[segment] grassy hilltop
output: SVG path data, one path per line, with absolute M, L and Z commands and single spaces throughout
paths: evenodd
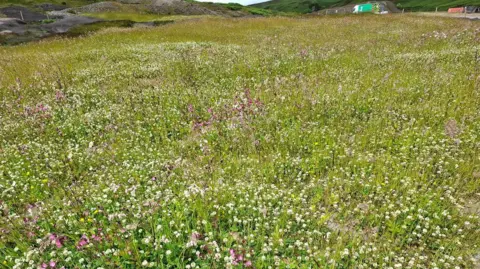
M 253 5 L 251 5 L 256 7 L 285 12 L 310 13 L 313 7 L 316 10 L 324 9 L 333 7 L 337 7 L 353 3 L 358 3 L 369 2 L 366 0 L 274 0 Z M 480 0 L 403 0 L 396 0 L 395 2 L 399 8 L 403 8 L 414 11 L 432 11 L 439 7 L 439 10 L 445 10 L 451 7 L 470 5 L 480 6 Z
M 204 19 L 188 20 L 151 29 L 108 29 L 83 38 L 50 40 L 0 49 L 0 261 L 2 268 L 210 268 L 312 268 L 472 268 L 480 250 L 480 196 L 480 71 L 478 25 L 472 21 L 406 16 L 359 16 L 308 18 Z

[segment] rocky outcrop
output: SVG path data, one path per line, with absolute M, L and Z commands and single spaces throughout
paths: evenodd
M 3 32 L 4 35 L 9 34 L 21 34 L 25 33 L 26 29 L 26 23 L 18 19 L 12 18 L 0 18 L 0 32 Z
M 24 7 L 20 6 L 8 6 L 10 7 L 0 8 L 0 13 L 4 14 L 6 17 L 10 18 L 14 18 L 25 21 L 26 22 L 36 22 L 41 21 L 47 19 L 46 15 L 39 12 L 36 12 Z

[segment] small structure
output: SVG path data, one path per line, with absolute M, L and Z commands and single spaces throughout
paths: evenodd
M 385 4 L 386 3 L 378 2 L 367 2 L 369 3 L 360 4 L 356 5 L 353 9 L 353 13 L 357 14 L 362 13 L 367 13 L 384 14 L 388 13 L 388 10 Z
M 450 8 L 448 9 L 448 13 L 464 13 L 465 9 L 464 7 L 457 7 L 455 8 Z
M 369 3 L 365 3 L 367 4 L 360 4 L 355 6 L 353 10 L 353 13 L 357 14 L 360 13 L 372 13 L 373 11 L 373 4 Z
M 466 9 L 466 13 L 480 13 L 480 7 L 476 6 L 466 6 L 465 9 Z
M 480 7 L 474 6 L 467 6 L 463 7 L 459 7 L 451 8 L 448 9 L 448 13 L 480 13 Z

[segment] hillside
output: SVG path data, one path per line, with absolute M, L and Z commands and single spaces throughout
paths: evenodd
M 357 0 L 274 0 L 270 1 L 251 5 L 255 7 L 278 11 L 287 12 L 309 13 L 310 12 L 328 8 L 342 6 L 353 3 L 361 3 L 367 1 Z M 445 10 L 451 7 L 466 5 L 480 5 L 480 0 L 457 0 L 453 1 L 449 0 L 398 0 L 393 2 L 395 2 L 399 8 L 405 8 L 406 10 L 417 11 L 428 11 L 435 10 L 437 6 L 441 10 Z
M 261 15 L 266 16 L 278 13 L 275 9 L 269 10 L 262 9 L 257 7 L 245 6 L 233 3 L 225 4 L 209 2 L 197 2 L 193 0 L 112 0 L 108 1 L 96 0 L 0 0 L 0 8 L 12 6 L 21 6 L 26 7 L 34 11 L 40 12 L 54 10 L 61 10 L 67 8 L 72 8 L 79 13 L 97 13 L 105 11 L 111 13 L 131 13 L 171 15 L 218 15 L 230 17 L 238 17 L 254 15 Z M 109 8 L 101 8 L 101 4 L 106 4 Z M 102 14 L 101 17 L 110 17 Z M 94 11 L 90 11 L 93 7 Z M 0 18 L 2 16 L 0 11 Z
M 280 11 L 284 12 L 288 12 L 309 13 L 310 12 L 337 6 L 342 6 L 355 1 L 341 0 L 274 0 L 265 2 L 252 5 L 252 6 L 266 9 Z
M 153 27 L 180 20 L 195 19 L 204 16 L 239 17 L 264 16 L 272 15 L 279 12 L 253 7 L 248 7 L 237 4 L 202 3 L 188 0 L 133 0 L 101 1 L 83 0 L 61 2 L 57 0 L 47 3 L 42 0 L 20 0 L 14 4 L 12 0 L 4 1 L 0 0 L 0 45 L 12 45 L 41 39 L 57 35 L 77 36 L 92 33 L 106 28 L 119 27 L 123 28 L 142 27 Z
M 92 0 L 0 0 L 0 7 L 3 6 L 16 5 L 29 6 L 35 6 L 44 3 L 50 3 L 56 5 L 63 5 L 69 7 L 73 7 L 82 6 L 90 4 L 97 2 L 101 2 L 102 1 Z

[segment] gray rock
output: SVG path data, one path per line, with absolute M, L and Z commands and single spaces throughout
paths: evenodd
M 4 31 L 0 31 L 0 36 L 3 35 L 7 35 L 14 34 L 13 31 L 9 30 L 2 30 Z
M 12 18 L 1 18 L 0 21 L 0 31 L 9 31 L 12 33 L 18 34 L 22 34 L 26 32 L 27 28 L 27 27 L 26 23 L 20 20 Z
M 27 8 L 19 6 L 11 6 L 3 8 L 0 9 L 0 13 L 2 13 L 8 17 L 9 18 L 14 18 L 22 20 L 26 22 L 34 22 L 41 21 L 47 19 L 47 16 L 41 13 L 33 11 Z

